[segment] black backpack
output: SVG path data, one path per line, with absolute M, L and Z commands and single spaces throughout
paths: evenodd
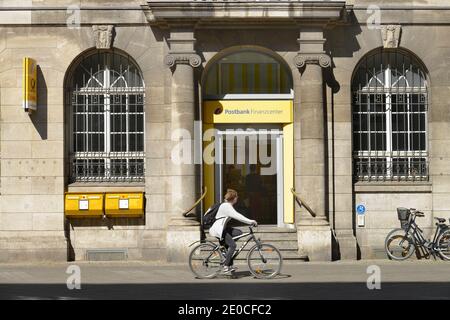
M 202 221 L 202 225 L 204 229 L 208 229 L 213 225 L 216 220 L 216 216 L 221 204 L 223 203 L 217 203 L 215 204 L 209 208 L 203 217 Z

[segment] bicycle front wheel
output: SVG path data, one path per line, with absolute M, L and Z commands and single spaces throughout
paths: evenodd
M 277 248 L 272 245 L 268 244 L 261 244 L 260 246 L 256 245 L 251 248 L 247 256 L 247 263 L 250 271 L 255 277 L 259 278 L 268 279 L 273 278 L 279 274 L 281 270 L 282 264 L 282 256 L 280 252 Z
M 415 250 L 415 246 L 413 241 L 409 235 L 406 235 L 405 230 L 401 229 L 393 229 L 387 236 L 385 242 L 385 250 L 389 258 L 395 260 L 400 261 L 408 259 L 413 254 Z
M 450 229 L 448 229 L 441 234 L 437 241 L 437 246 L 440 256 L 445 260 L 450 260 Z
M 196 277 L 203 279 L 209 279 L 215 277 L 220 270 L 221 266 L 222 259 L 221 254 L 219 250 L 216 246 L 207 243 L 203 243 L 196 246 L 192 250 L 189 257 L 189 265 L 191 270 Z

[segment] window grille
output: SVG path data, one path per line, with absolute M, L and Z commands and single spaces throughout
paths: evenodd
M 70 168 L 71 182 L 82 181 L 144 181 L 144 104 L 145 97 L 143 80 L 138 69 L 129 58 L 121 54 L 113 52 L 98 52 L 82 59 L 75 69 L 69 93 L 71 115 L 70 120 L 71 137 L 70 152 Z
M 374 53 L 365 57 L 358 66 L 352 82 L 353 138 L 354 176 L 356 181 L 421 181 L 428 180 L 428 165 L 427 122 L 428 100 L 427 81 L 423 69 L 414 57 L 401 51 L 387 51 L 379 50 Z

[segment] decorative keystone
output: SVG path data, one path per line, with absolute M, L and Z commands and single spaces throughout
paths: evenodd
M 398 48 L 400 41 L 401 30 L 401 26 L 399 25 L 385 25 L 387 26 L 382 26 L 381 30 L 381 34 L 383 42 L 383 47 L 386 48 Z
M 113 34 L 114 26 L 112 25 L 93 25 L 92 28 L 94 36 L 96 48 L 99 49 L 110 49 L 112 44 L 113 38 Z

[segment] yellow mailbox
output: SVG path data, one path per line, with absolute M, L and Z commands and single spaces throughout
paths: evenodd
M 102 217 L 104 212 L 104 194 L 100 193 L 65 193 L 65 213 L 66 217 Z
M 134 192 L 130 193 L 107 193 L 105 197 L 105 212 L 106 216 L 111 217 L 142 217 L 144 213 L 144 194 L 141 192 Z

